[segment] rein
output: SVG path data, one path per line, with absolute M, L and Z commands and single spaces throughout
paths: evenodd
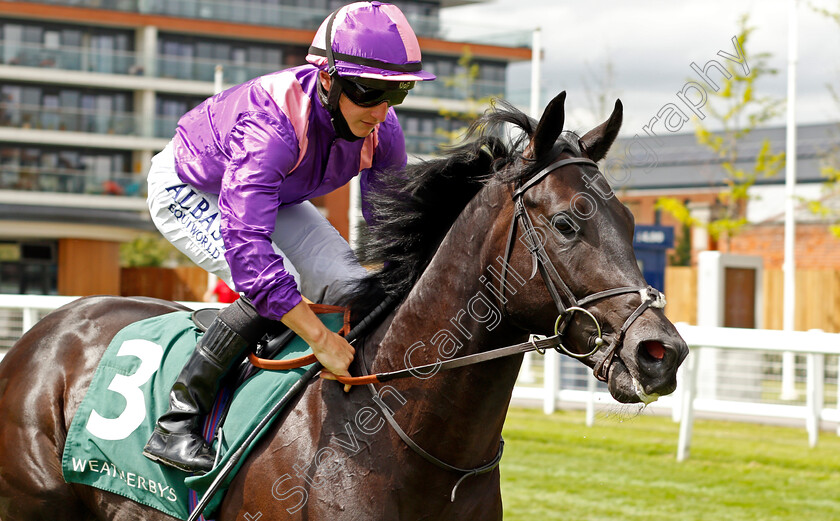
M 509 231 L 502 268 L 499 294 L 503 306 L 508 263 L 512 252 L 517 225 L 520 221 L 533 263 L 531 278 L 539 271 L 558 312 L 554 334 L 550 336 L 531 335 L 526 342 L 451 359 L 395 371 L 371 374 L 355 377 L 335 376 L 339 383 L 353 385 L 367 385 L 375 399 L 378 395 L 373 384 L 413 376 L 428 377 L 440 371 L 453 369 L 513 355 L 534 351 L 543 354 L 549 347 L 578 359 L 591 357 L 605 344 L 599 320 L 584 307 L 596 301 L 629 293 L 639 293 L 642 301 L 613 338 L 603 358 L 594 365 L 593 373 L 598 380 L 607 382 L 610 367 L 626 332 L 636 319 L 650 307 L 661 308 L 665 306 L 664 295 L 652 287 L 618 287 L 594 293 L 578 300 L 551 263 L 523 201 L 523 196 L 529 189 L 538 184 L 556 169 L 572 164 L 580 164 L 597 167 L 596 162 L 583 158 L 568 158 L 553 162 L 516 189 L 512 196 L 515 208 Z M 436 458 L 421 447 L 400 427 L 389 408 L 383 401 L 374 399 L 385 418 L 404 443 L 425 460 L 444 470 L 462 474 L 452 489 L 450 500 L 454 502 L 458 487 L 466 478 L 491 472 L 500 464 L 505 442 L 501 438 L 497 455 L 487 463 L 471 469 L 459 468 Z M 597 332 L 593 349 L 587 353 L 574 353 L 564 346 L 562 340 L 575 313 L 582 313 L 594 322 Z M 252 364 L 261 369 L 280 370 L 295 368 L 317 362 L 314 354 L 284 362 L 257 358 L 253 353 L 248 356 Z M 394 304 L 387 299 L 377 309 L 381 310 Z M 368 373 L 363 354 L 360 359 L 364 372 Z
M 372 374 L 356 377 L 336 376 L 337 381 L 343 384 L 356 385 L 370 385 L 376 383 L 382 383 L 411 376 L 418 377 L 429 376 L 432 371 L 447 370 L 458 368 L 513 355 L 534 351 L 544 354 L 546 349 L 556 348 L 562 335 L 557 335 L 546 337 L 531 335 L 530 339 L 526 342 L 448 360 L 431 363 L 395 371 Z M 267 370 L 286 370 L 302 367 L 318 361 L 313 354 L 289 360 L 270 360 L 259 358 L 252 353 L 248 355 L 250 362 L 256 367 Z
M 594 366 L 593 373 L 598 380 L 607 382 L 610 367 L 626 332 L 633 323 L 648 307 L 663 308 L 665 304 L 664 295 L 653 287 L 618 287 L 594 293 L 580 299 L 576 298 L 549 258 L 523 202 L 523 196 L 531 188 L 537 185 L 556 169 L 572 164 L 582 164 L 598 168 L 595 162 L 585 158 L 568 158 L 556 161 L 548 165 L 515 190 L 512 196 L 515 208 L 505 248 L 505 256 L 502 265 L 499 296 L 504 300 L 508 265 L 512 252 L 517 224 L 521 221 L 528 249 L 532 257 L 533 267 L 530 279 L 539 271 L 558 312 L 553 336 L 531 335 L 528 341 L 522 343 L 448 360 L 400 370 L 354 377 L 336 376 L 339 383 L 353 385 L 368 385 L 411 376 L 424 375 L 423 371 L 449 370 L 503 357 L 533 351 L 543 354 L 548 347 L 575 358 L 582 359 L 593 356 L 605 343 L 599 321 L 585 306 L 599 300 L 630 293 L 639 293 L 642 301 L 613 338 L 603 358 Z M 593 321 L 597 331 L 593 349 L 586 353 L 574 353 L 563 345 L 562 339 L 573 317 L 578 311 Z M 248 358 L 255 367 L 268 370 L 286 370 L 305 366 L 317 361 L 313 354 L 291 360 L 279 361 L 262 359 L 251 353 Z M 564 297 L 569 306 L 564 305 Z

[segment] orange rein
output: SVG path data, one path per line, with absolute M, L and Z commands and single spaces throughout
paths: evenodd
M 276 371 L 295 369 L 317 362 L 315 355 L 311 354 L 305 356 L 287 360 L 274 360 L 259 358 L 253 353 L 249 353 L 249 360 L 252 365 L 260 369 Z M 310 308 L 317 314 L 343 312 L 344 314 L 344 325 L 338 333 L 344 335 L 349 331 L 349 320 L 350 312 L 348 308 L 318 304 L 309 304 Z M 362 385 L 379 382 L 375 374 L 366 376 L 354 377 L 335 376 L 340 383 L 350 385 Z
M 260 369 L 277 371 L 282 370 L 288 370 L 302 367 L 317 362 L 316 355 L 312 354 L 297 358 L 288 360 L 272 360 L 259 358 L 254 354 L 250 352 L 249 357 L 251 364 Z M 356 385 L 363 385 L 373 383 L 380 383 L 376 375 L 369 375 L 358 377 L 350 377 L 336 376 L 336 378 L 341 384 Z

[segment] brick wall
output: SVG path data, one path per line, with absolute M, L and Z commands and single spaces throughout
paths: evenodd
M 826 224 L 796 224 L 795 264 L 797 269 L 840 269 L 840 240 L 832 235 Z M 729 253 L 751 255 L 761 255 L 764 259 L 764 266 L 768 269 L 782 267 L 784 255 L 784 227 L 780 224 L 750 226 L 729 241 L 720 241 L 719 250 Z
M 722 239 L 716 244 L 711 243 L 706 247 L 728 253 L 763 256 L 765 260 L 765 269 L 782 268 L 784 252 L 784 227 L 782 223 L 751 225 L 743 229 L 731 240 Z M 797 269 L 840 269 L 840 240 L 831 234 L 826 224 L 812 224 L 796 223 L 796 236 L 795 260 Z M 661 195 L 630 196 L 618 194 L 620 200 L 630 208 L 634 215 L 637 224 L 653 224 L 655 220 L 655 202 Z M 715 196 L 711 193 L 676 193 L 669 196 L 698 203 L 713 203 Z M 664 212 L 660 216 L 660 224 L 666 226 L 674 226 L 676 241 L 682 234 L 681 225 L 671 216 Z M 699 245 L 693 245 L 695 252 L 691 263 L 696 266 L 696 251 L 706 248 Z M 668 250 L 669 256 L 674 250 Z

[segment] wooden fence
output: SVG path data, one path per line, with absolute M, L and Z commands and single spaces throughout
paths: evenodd
M 796 299 L 795 330 L 821 329 L 826 332 L 840 332 L 840 271 L 826 270 L 797 270 L 796 281 Z M 693 267 L 668 267 L 665 272 L 666 314 L 673 322 L 697 323 L 697 269 Z M 779 269 L 764 270 L 762 279 L 763 295 L 762 309 L 763 329 L 783 329 L 783 272 Z
M 154 268 L 148 267 L 140 268 L 122 268 L 121 273 L 121 296 L 146 296 L 170 300 L 200 302 L 207 288 L 208 276 L 206 271 L 198 267 Z

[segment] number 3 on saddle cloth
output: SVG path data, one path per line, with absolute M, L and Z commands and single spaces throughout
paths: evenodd
M 205 424 L 205 436 L 218 450 L 218 465 L 206 475 L 195 476 L 158 464 L 142 456 L 142 449 L 152 432 L 157 418 L 168 408 L 168 392 L 204 331 L 193 320 L 190 312 L 184 311 L 157 316 L 131 324 L 119 332 L 111 342 L 94 374 L 90 387 L 69 427 L 62 460 L 64 481 L 80 483 L 116 493 L 180 519 L 187 519 L 196 499 L 202 496 L 230 455 L 305 371 L 309 366 L 287 371 L 265 371 L 250 367 L 243 371 L 232 371 L 232 376 L 242 372 L 247 379 L 236 388 L 232 383 L 223 387 Z M 269 340 L 260 357 L 287 360 L 311 354 L 311 349 L 299 338 L 291 334 L 281 334 L 275 339 Z M 348 314 L 342 307 L 312 305 L 313 309 L 329 329 L 336 332 L 349 329 Z M 240 460 L 204 512 L 211 513 L 218 507 L 230 482 L 247 456 Z M 282 346 L 284 335 L 289 341 Z

